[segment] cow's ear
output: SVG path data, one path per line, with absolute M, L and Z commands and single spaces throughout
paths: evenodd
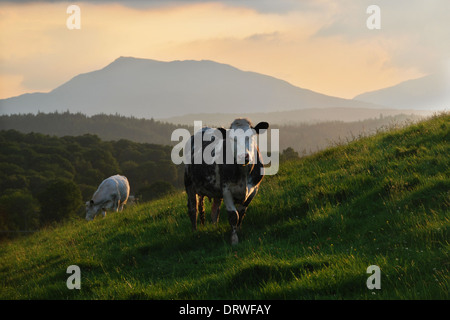
M 220 128 L 216 128 L 222 133 L 222 138 L 225 139 L 226 137 L 226 129 L 221 127 Z
M 269 125 L 267 122 L 261 122 L 259 123 L 253 128 L 256 132 L 258 135 L 260 130 L 264 130 L 268 129 Z

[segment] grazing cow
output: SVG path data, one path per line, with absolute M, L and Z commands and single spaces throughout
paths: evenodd
M 111 209 L 115 211 L 122 211 L 129 197 L 130 187 L 128 180 L 125 176 L 115 175 L 104 180 L 100 185 L 90 201 L 86 202 L 86 220 L 90 221 L 94 219 L 97 214 L 101 211 L 104 218 L 106 215 L 106 210 Z
M 220 206 L 223 199 L 227 210 L 229 222 L 231 226 L 231 241 L 233 245 L 238 243 L 237 231 L 240 227 L 248 206 L 258 191 L 259 185 L 264 175 L 264 168 L 256 141 L 256 134 L 269 127 L 268 122 L 262 122 L 254 127 L 248 119 L 235 119 L 231 125 L 230 131 L 223 128 L 215 129 L 205 127 L 193 135 L 188 143 L 191 152 L 188 156 L 191 161 L 185 165 L 184 181 L 188 199 L 188 210 L 193 230 L 197 229 L 197 216 L 199 212 L 201 224 L 204 224 L 204 211 L 203 200 L 205 196 L 213 200 L 211 213 L 212 223 L 218 222 Z M 217 147 L 211 151 L 211 156 L 215 158 L 217 150 L 221 152 L 222 161 L 206 162 L 204 158 L 201 163 L 196 164 L 195 158 L 201 151 L 202 155 L 206 148 L 214 141 Z M 205 134 L 214 130 L 217 136 L 209 141 L 203 141 Z M 240 128 L 245 134 L 245 139 L 232 135 Z M 201 148 L 197 148 L 194 141 L 201 141 Z M 202 136 L 195 139 L 196 135 Z M 221 137 L 216 141 L 216 137 Z

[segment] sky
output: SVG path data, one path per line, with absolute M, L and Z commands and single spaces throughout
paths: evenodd
M 120 56 L 128 56 L 166 61 L 179 60 L 209 60 L 229 64 L 242 70 L 257 72 L 279 78 L 299 87 L 338 97 L 351 98 L 361 93 L 383 88 L 439 71 L 450 65 L 450 0 L 235 0 L 221 1 L 194 0 L 174 1 L 110 1 L 106 0 L 86 1 L 0 1 L 0 99 L 32 92 L 48 92 L 79 74 L 101 69 Z M 80 29 L 68 29 L 66 22 L 70 15 L 66 8 L 75 3 L 80 9 Z M 371 4 L 380 8 L 380 29 L 369 29 L 366 22 L 374 14 L 366 11 Z

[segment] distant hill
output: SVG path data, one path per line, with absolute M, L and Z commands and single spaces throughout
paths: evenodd
M 318 300 L 449 300 L 449 268 L 448 249 L 450 204 L 448 194 L 450 189 L 448 153 L 450 116 L 442 115 L 400 130 L 389 131 L 342 146 L 328 149 L 313 156 L 282 163 L 278 175 L 265 177 L 258 193 L 249 207 L 241 228 L 239 245 L 231 247 L 229 221 L 223 204 L 218 225 L 207 222 L 192 233 L 186 205 L 186 194 L 181 192 L 152 202 L 140 204 L 89 223 L 80 219 L 0 244 L 0 299 L 123 300 L 129 299 L 156 300 Z M 81 290 L 67 290 L 67 268 L 72 264 L 81 269 Z M 381 289 L 369 289 L 367 267 L 377 265 L 381 271 Z M 168 317 L 179 315 L 179 309 L 169 302 L 163 304 Z M 206 211 L 209 215 L 211 204 L 205 201 Z
M 391 87 L 386 88 L 361 94 L 355 97 L 354 100 L 383 105 L 392 108 L 401 109 L 446 110 L 450 110 L 450 75 L 444 72 L 429 75 L 416 79 L 406 81 Z
M 170 138 L 173 131 L 181 126 L 148 119 L 101 114 L 90 116 L 90 117 L 80 113 L 75 114 L 67 112 L 61 113 L 55 113 L 47 113 L 12 115 L 0 115 L 0 130 L 6 130 L 13 129 L 21 132 L 28 133 L 34 132 L 58 136 L 75 136 L 87 134 L 94 134 L 107 141 L 126 139 L 136 142 L 143 143 L 150 143 L 164 145 L 172 145 Z
M 149 143 L 165 145 L 173 145 L 179 142 L 171 142 L 172 132 L 178 128 L 186 128 L 193 133 L 193 120 L 204 120 L 203 125 L 221 126 L 228 127 L 234 118 L 243 115 L 220 115 L 190 119 L 188 116 L 186 125 L 181 124 L 177 125 L 151 119 L 141 119 L 116 115 L 100 115 L 88 116 L 79 114 L 65 113 L 46 113 L 19 115 L 0 115 L 0 130 L 7 130 L 12 129 L 27 133 L 33 132 L 59 136 L 77 136 L 87 134 L 94 134 L 107 141 L 116 141 L 125 139 L 141 143 Z M 386 113 L 374 113 L 375 117 L 357 121 L 346 122 L 340 121 L 332 121 L 301 123 L 288 122 L 277 124 L 277 114 L 265 115 L 259 119 L 255 114 L 250 114 L 250 120 L 255 124 L 259 121 L 269 121 L 271 129 L 280 129 L 280 151 L 290 147 L 303 154 L 309 154 L 322 149 L 334 143 L 349 141 L 355 137 L 371 135 L 377 132 L 380 128 L 395 125 L 404 125 L 409 122 L 419 120 L 421 116 L 412 114 L 399 114 L 392 116 L 386 115 Z
M 347 108 L 316 108 L 310 109 L 260 113 L 211 113 L 189 114 L 185 115 L 159 119 L 162 121 L 182 125 L 193 125 L 194 121 L 202 120 L 203 125 L 229 126 L 234 119 L 240 117 L 249 118 L 255 124 L 261 121 L 269 121 L 271 124 L 284 125 L 313 124 L 322 122 L 337 121 L 349 122 L 360 121 L 375 118 L 381 118 L 391 116 L 409 117 L 415 119 L 421 116 L 429 116 L 433 114 L 433 111 L 405 109 L 406 110 L 392 109 Z
M 32 93 L 0 100 L 0 114 L 35 113 L 39 112 L 69 111 L 73 113 L 79 112 L 89 115 L 102 113 L 149 118 L 161 118 L 177 116 L 192 113 L 241 113 L 270 112 L 311 108 L 384 108 L 374 104 L 329 96 L 294 86 L 285 81 L 269 76 L 253 72 L 242 71 L 232 66 L 211 61 L 178 61 L 166 62 L 128 57 L 120 57 L 103 69 L 78 75 L 48 93 Z

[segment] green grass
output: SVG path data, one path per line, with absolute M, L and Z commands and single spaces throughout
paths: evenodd
M 450 115 L 444 114 L 423 122 L 325 150 L 312 156 L 282 164 L 278 175 L 265 177 L 259 193 L 251 205 L 244 220 L 239 245 L 230 246 L 230 232 L 224 207 L 217 227 L 208 223 L 196 232 L 191 232 L 184 193 L 128 208 L 119 214 L 111 214 L 105 219 L 97 219 L 90 223 L 75 221 L 0 244 L 0 299 L 449 299 L 449 210 L 450 188 L 449 153 Z M 371 264 L 381 267 L 381 290 L 370 290 L 366 287 L 367 269 Z M 66 268 L 74 264 L 81 268 L 81 290 L 68 290 Z

